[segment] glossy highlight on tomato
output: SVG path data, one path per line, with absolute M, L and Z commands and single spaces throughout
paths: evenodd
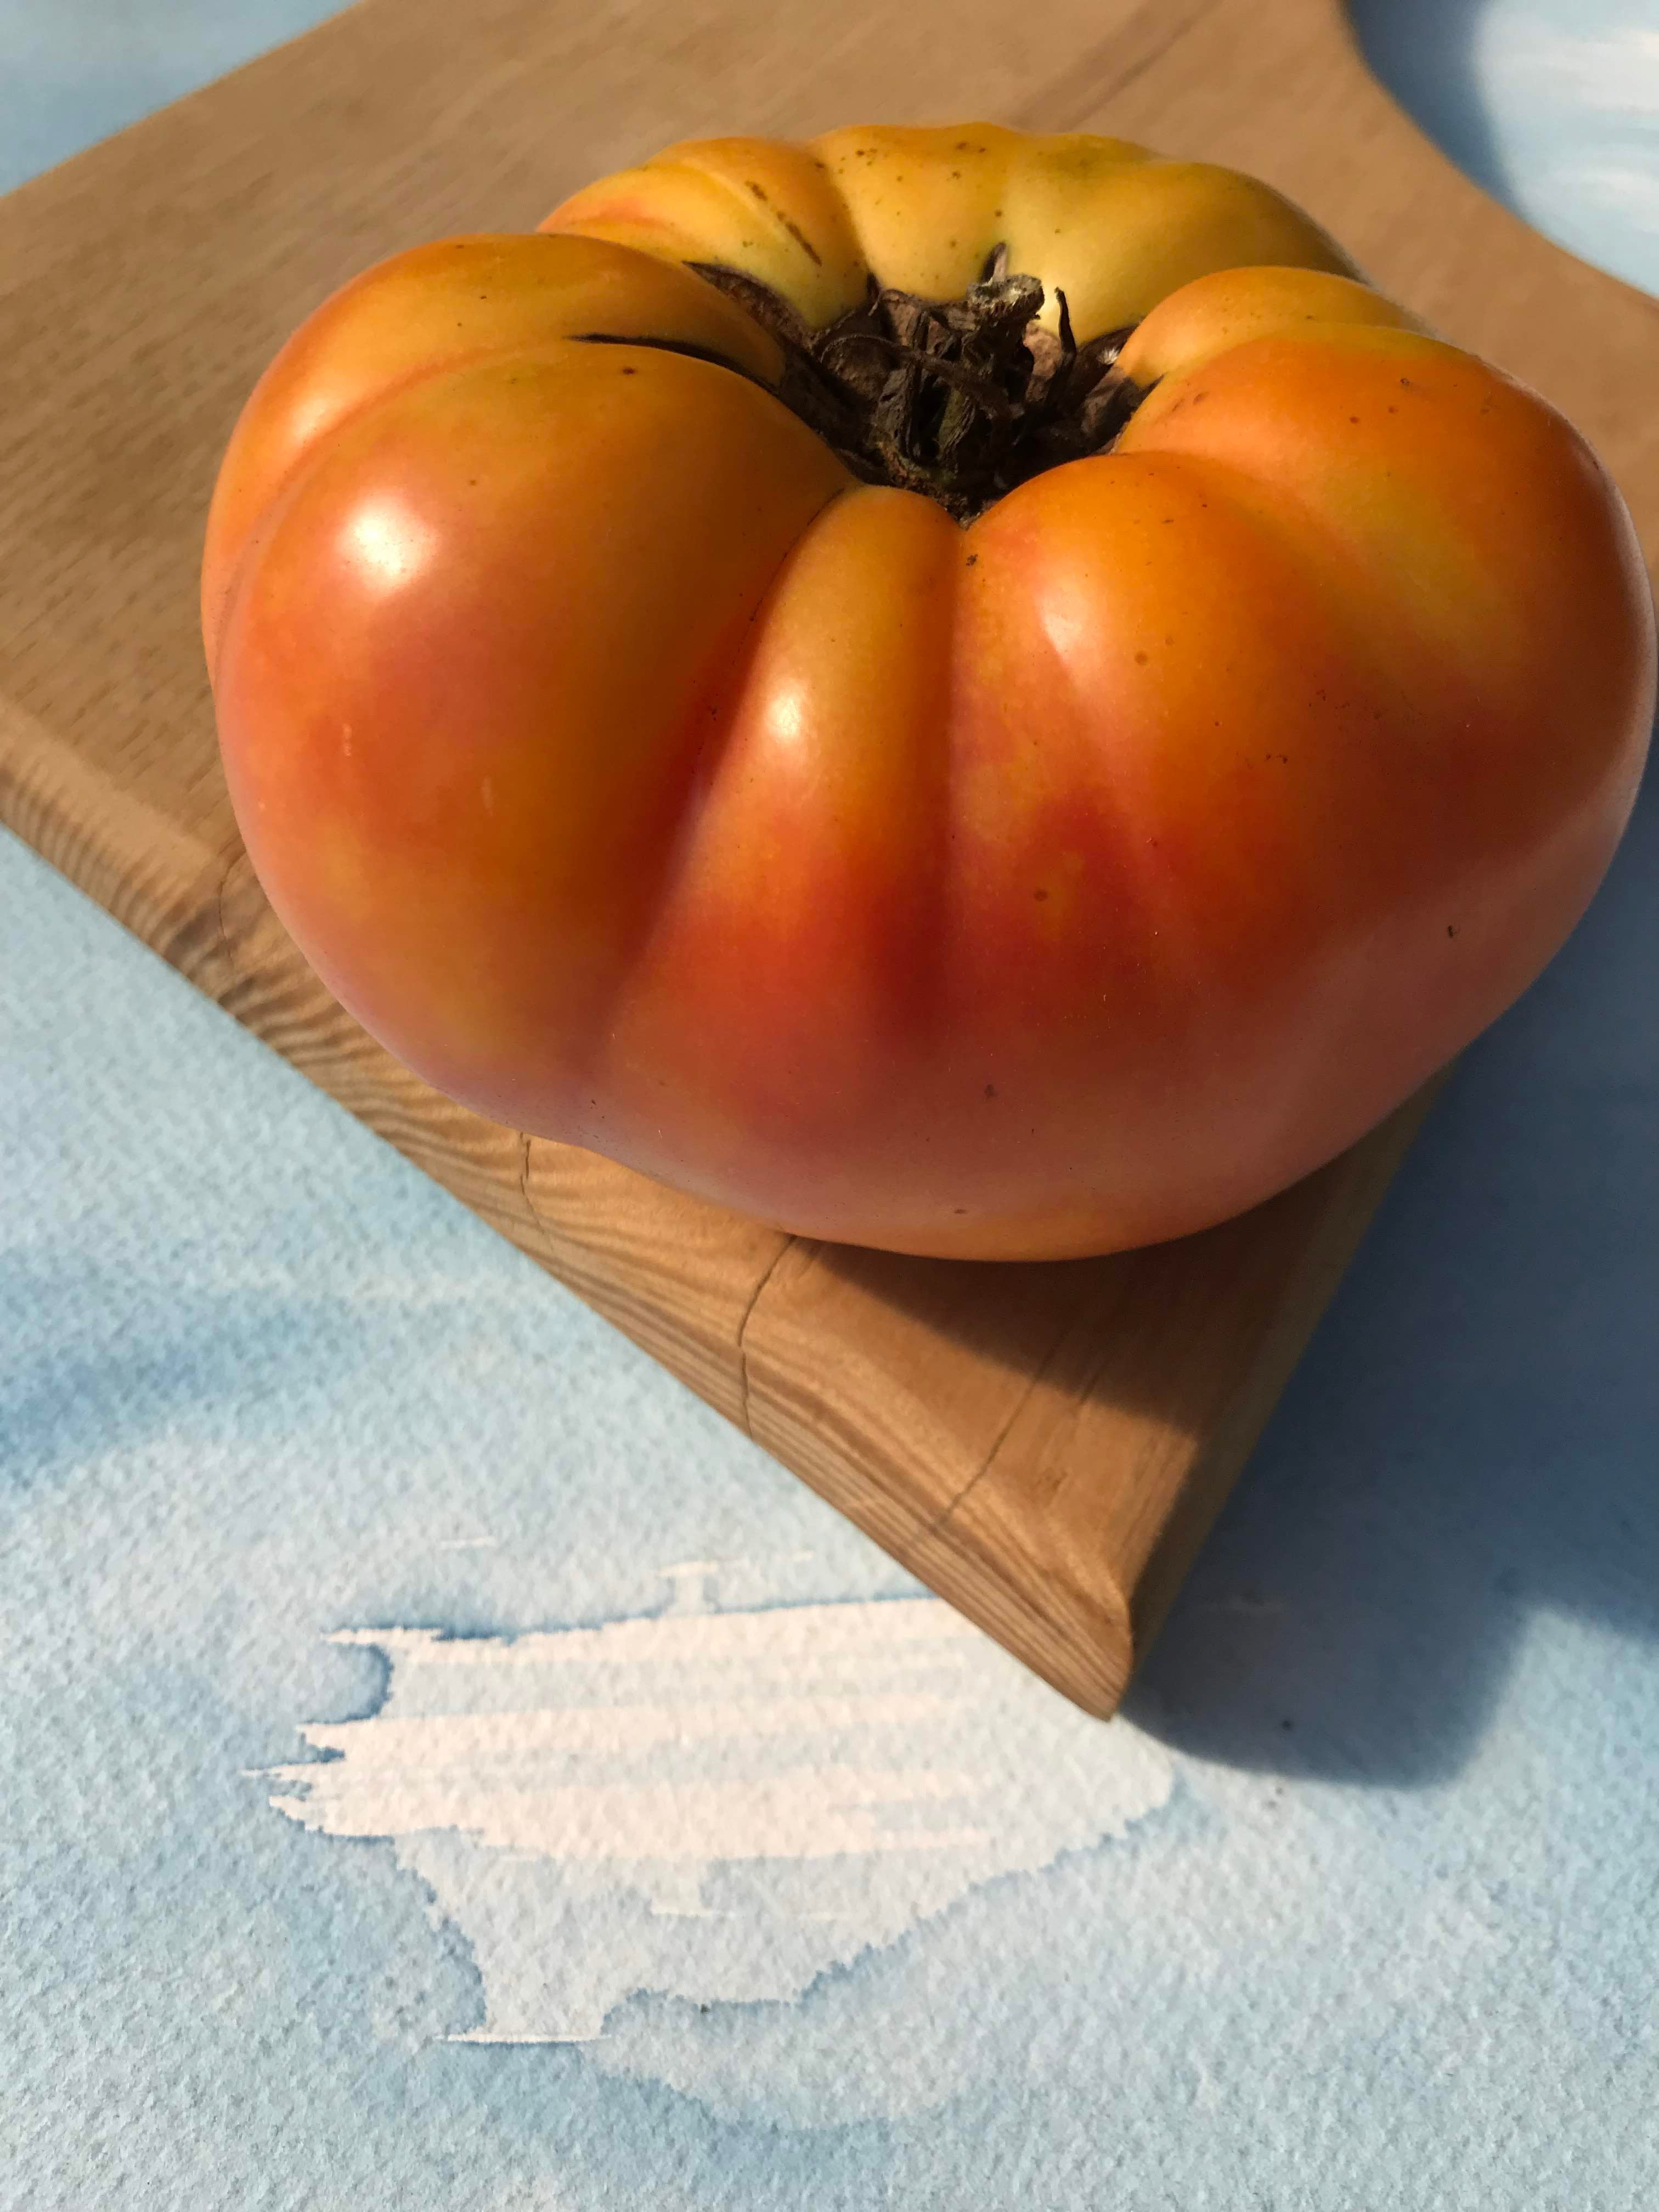
M 534 234 L 451 238 L 395 256 L 326 301 L 282 350 L 249 400 L 223 463 L 208 526 L 202 613 L 226 775 L 252 860 L 278 915 L 331 990 L 390 1050 L 442 1091 L 511 1127 L 584 1146 L 792 1231 L 906 1251 L 990 1259 L 1096 1254 L 1193 1231 L 1267 1197 L 1354 1142 L 1510 1005 L 1565 940 L 1601 878 L 1633 803 L 1654 711 L 1653 600 L 1626 513 L 1595 454 L 1545 401 L 1387 301 L 1308 217 L 1253 179 L 1109 140 L 969 126 L 689 143 L 576 194 Z

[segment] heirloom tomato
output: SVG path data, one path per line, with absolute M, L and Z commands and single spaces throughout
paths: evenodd
M 1602 876 L 1632 803 L 1654 708 L 1653 601 L 1627 514 L 1596 458 L 1549 404 L 1381 296 L 1311 219 L 1250 178 L 1109 140 L 971 126 L 688 143 L 575 194 L 533 234 L 455 237 L 398 254 L 323 303 L 267 370 L 234 433 L 209 520 L 203 615 L 228 787 L 252 861 L 278 915 L 337 998 L 422 1077 L 498 1121 L 589 1148 L 793 1231 L 916 1253 L 993 1258 L 1097 1253 L 1191 1231 L 1265 1199 L 1358 1139 L 1511 1002 L 1562 943 Z

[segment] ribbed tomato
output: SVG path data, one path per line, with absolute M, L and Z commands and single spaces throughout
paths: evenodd
M 535 234 L 441 240 L 374 268 L 317 310 L 255 389 L 225 459 L 208 531 L 203 613 L 228 779 L 252 859 L 277 912 L 335 994 L 397 1054 L 444 1091 L 510 1125 L 592 1148 L 790 1230 L 915 1252 L 993 1257 L 1094 1253 L 1190 1231 L 1267 1197 L 1359 1137 L 1513 1000 L 1560 945 L 1599 883 L 1631 809 L 1655 705 L 1652 599 L 1625 509 L 1594 454 L 1543 400 L 1393 307 L 1305 216 L 1250 179 L 1090 137 L 1034 137 L 978 125 L 687 144 L 576 195 Z

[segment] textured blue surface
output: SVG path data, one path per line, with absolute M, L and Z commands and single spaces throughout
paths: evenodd
M 1371 65 L 1406 106 L 1473 177 L 1555 240 L 1638 286 L 1659 294 L 1659 7 L 1651 0 L 1358 0 L 1352 9 Z
M 1627 2212 L 1659 2194 L 1659 793 L 1647 794 L 1604 895 L 1542 983 L 1468 1055 L 1419 1143 L 1118 1723 L 1087 1724 L 945 1615 L 793 1481 L 184 985 L 10 840 L 0 849 L 0 2206 L 571 2212 L 614 2208 L 1345 2212 Z M 16 8 L 0 18 L 0 116 L 38 133 L 30 85 L 55 88 L 58 137 L 0 136 L 39 163 L 312 19 L 310 12 Z M 1571 68 L 1534 80 L 1501 62 L 1540 9 L 1492 4 L 1471 41 L 1455 5 L 1409 65 L 1454 149 L 1477 167 L 1493 147 L 1641 136 L 1653 118 L 1626 66 L 1588 101 Z M 1580 4 L 1584 52 L 1642 52 L 1636 7 Z M 790 1828 L 803 1802 L 847 1847 L 815 1859 Z M 1369 11 L 1375 52 L 1423 10 Z M 1555 228 L 1604 221 L 1570 194 L 1551 201 Z
M 300 34 L 337 11 L 330 0 L 0 0 L 0 191 L 9 188 L 270 48 Z

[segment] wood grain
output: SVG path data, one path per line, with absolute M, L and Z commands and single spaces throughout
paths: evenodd
M 665 1190 L 589 1154 L 521 1137 L 449 1104 L 398 1066 L 327 997 L 268 910 L 238 842 L 221 779 L 194 619 L 201 529 L 216 461 L 242 398 L 280 340 L 329 290 L 369 261 L 430 235 L 528 227 L 575 185 L 678 137 L 730 129 L 800 135 L 861 118 L 1106 130 L 1256 171 L 1307 205 L 1392 293 L 1540 388 L 1581 423 L 1624 486 L 1651 565 L 1659 556 L 1659 305 L 1547 244 L 1483 197 L 1427 145 L 1365 73 L 1332 0 L 1056 0 L 1012 17 L 999 0 L 924 0 L 898 11 L 793 0 L 760 14 L 732 0 L 600 0 L 583 10 L 535 0 L 480 0 L 459 27 L 448 0 L 371 0 L 0 201 L 0 817 L 167 960 L 756 1437 L 944 1595 L 1091 1711 L 1109 1712 L 1346 1262 L 1423 1108 L 1420 1100 L 1323 1172 L 1243 1219 L 1180 1243 L 1107 1260 L 1008 1267 L 930 1262 L 803 1243 Z

